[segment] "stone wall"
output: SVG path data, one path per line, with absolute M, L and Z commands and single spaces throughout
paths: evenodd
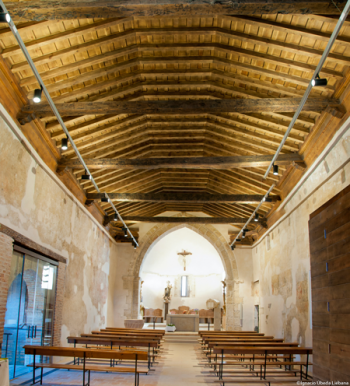
M 350 184 L 350 132 L 346 125 L 337 134 L 327 148 L 314 165 L 314 170 L 310 171 L 301 182 L 285 200 L 283 205 L 280 209 L 286 212 L 280 220 L 252 249 L 253 271 L 253 280 L 259 280 L 260 288 L 260 328 L 261 332 L 291 341 L 295 341 L 307 346 L 312 346 L 311 309 L 310 260 L 308 222 L 310 214 Z
M 106 326 L 109 271 L 110 262 L 116 255 L 116 243 L 107 232 L 73 196 L 52 171 L 48 169 L 3 108 L 0 105 L 0 223 L 42 246 L 67 259 L 67 265 L 59 265 L 58 274 L 57 305 L 55 316 L 56 326 L 54 334 L 54 343 L 66 345 L 66 337 Z M 6 301 L 1 300 L 1 307 L 5 307 Z

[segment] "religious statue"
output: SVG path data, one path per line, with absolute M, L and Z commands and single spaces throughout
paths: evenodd
M 223 312 L 225 316 L 226 314 L 226 284 L 227 286 L 226 282 L 226 278 L 224 281 L 221 281 L 223 285 Z
M 166 286 L 164 296 L 163 298 L 165 303 L 169 303 L 171 299 L 171 294 L 172 284 L 171 286 L 170 281 L 167 282 L 167 288 Z
M 183 256 L 184 270 L 185 272 L 186 270 L 186 256 L 188 255 L 192 255 L 192 253 L 188 252 L 187 252 L 184 250 L 181 252 L 177 254 Z

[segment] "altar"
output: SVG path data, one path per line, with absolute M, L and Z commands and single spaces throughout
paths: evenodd
M 189 331 L 198 332 L 199 330 L 199 315 L 197 314 L 168 314 L 167 317 L 167 324 L 174 324 L 176 328 L 176 331 Z

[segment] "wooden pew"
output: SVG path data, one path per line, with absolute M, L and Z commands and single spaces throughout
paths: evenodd
M 159 349 L 159 343 L 157 339 L 149 339 L 145 338 L 139 339 L 118 338 L 111 337 L 111 338 L 91 336 L 89 337 L 82 336 L 80 337 L 73 337 L 69 336 L 71 337 L 67 337 L 67 342 L 74 345 L 75 348 L 77 344 L 81 345 L 85 345 L 88 349 L 87 345 L 102 346 L 107 346 L 112 350 L 116 348 L 116 346 L 120 348 L 121 347 L 148 347 L 148 367 L 150 370 L 151 364 L 151 357 L 154 363 L 155 354 L 155 348 Z M 153 355 L 151 352 L 151 347 L 153 351 Z
M 218 371 L 216 371 L 219 377 L 219 381 L 213 382 L 222 384 L 224 386 L 226 382 L 227 384 L 240 383 L 256 383 L 256 372 L 252 371 L 253 377 L 253 381 L 246 378 L 244 379 L 227 379 L 223 378 L 224 368 L 224 354 L 232 354 L 244 356 L 249 355 L 258 355 L 260 358 L 249 364 L 256 366 L 260 366 L 260 379 L 261 383 L 269 384 L 274 382 L 277 383 L 285 383 L 287 380 L 275 379 L 266 379 L 267 367 L 279 365 L 280 366 L 300 366 L 300 371 L 293 370 L 294 373 L 299 372 L 301 381 L 303 378 L 303 372 L 302 367 L 305 366 L 305 379 L 308 380 L 308 367 L 312 365 L 309 356 L 312 355 L 312 348 L 292 347 L 227 347 L 219 346 L 214 349 L 214 353 L 221 357 L 217 363 L 218 367 Z M 282 355 L 284 360 L 286 355 L 291 359 L 288 361 L 270 362 L 267 360 L 269 356 L 277 356 Z M 306 360 L 293 361 L 292 358 L 296 355 L 306 355 Z M 239 374 L 239 371 L 233 371 L 233 373 Z M 236 365 L 242 365 L 242 363 L 237 362 Z M 295 379 L 291 381 L 295 382 Z
M 90 371 L 98 371 L 118 373 L 135 373 L 135 386 L 139 386 L 139 374 L 147 374 L 149 369 L 138 369 L 138 360 L 148 360 L 148 354 L 143 351 L 127 351 L 105 350 L 101 350 L 82 348 L 58 347 L 46 346 L 24 345 L 25 355 L 33 355 L 33 363 L 28 366 L 33 366 L 33 384 L 35 384 L 35 370 L 40 367 L 41 371 L 40 382 L 42 385 L 43 369 L 47 368 L 83 370 L 83 386 L 90 386 Z M 82 358 L 83 365 L 56 364 L 50 363 L 36 363 L 36 356 L 67 357 L 75 357 Z M 92 365 L 85 362 L 89 359 L 106 359 L 117 360 L 126 359 L 135 361 L 135 367 L 114 367 L 98 365 Z M 85 373 L 88 372 L 88 383 L 85 385 Z
M 133 329 L 121 328 L 111 327 L 107 327 L 104 329 L 99 330 L 102 331 L 119 331 L 124 332 L 122 331 L 129 332 L 134 332 L 150 333 L 155 333 L 153 332 L 159 333 L 164 335 L 165 334 L 165 330 L 157 329 L 150 330 L 144 329 Z
M 91 331 L 91 334 L 100 335 L 113 335 L 118 336 L 116 335 L 125 336 L 145 336 L 150 337 L 152 336 L 162 338 L 164 334 L 158 333 L 159 332 L 150 333 L 146 333 L 146 334 L 139 332 L 134 331 L 130 332 L 118 331 L 113 331 L 109 330 L 107 331 Z

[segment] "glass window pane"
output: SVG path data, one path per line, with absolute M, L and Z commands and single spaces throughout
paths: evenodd
M 186 297 L 187 295 L 187 276 L 182 276 L 181 279 L 181 295 L 182 297 Z

